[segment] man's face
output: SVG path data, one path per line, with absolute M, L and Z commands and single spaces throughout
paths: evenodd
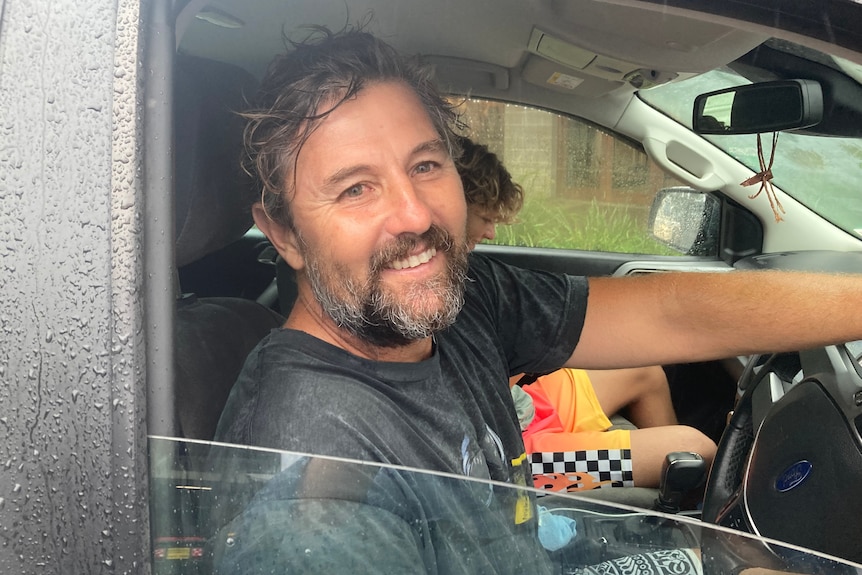
M 493 211 L 474 204 L 468 205 L 467 228 L 467 237 L 471 251 L 479 241 L 480 242 L 484 239 L 493 240 L 496 235 L 496 216 Z
M 385 82 L 370 85 L 332 112 L 309 137 L 297 158 L 295 192 L 289 199 L 296 227 L 297 254 L 290 264 L 304 271 L 319 304 L 337 326 L 374 345 L 385 347 L 402 345 L 427 337 L 453 322 L 463 302 L 463 287 L 467 264 L 466 209 L 460 178 L 445 146 L 413 91 L 401 83 Z

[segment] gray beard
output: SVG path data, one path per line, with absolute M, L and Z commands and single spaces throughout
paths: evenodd
M 447 269 L 444 275 L 423 284 L 414 285 L 401 299 L 380 289 L 380 271 L 384 263 L 400 257 L 396 253 L 405 251 L 419 239 L 417 237 L 373 258 L 367 281 L 361 284 L 348 277 L 346 271 L 336 265 L 330 274 L 320 268 L 320 261 L 311 250 L 305 250 L 306 272 L 314 297 L 336 325 L 362 341 L 377 347 L 391 348 L 404 346 L 426 338 L 450 326 L 455 320 L 463 305 L 469 253 L 466 245 L 455 246 L 446 232 L 438 228 L 430 234 L 433 240 L 430 244 L 447 254 Z M 336 282 L 343 284 L 343 290 L 336 290 Z M 423 310 L 421 303 L 430 304 Z

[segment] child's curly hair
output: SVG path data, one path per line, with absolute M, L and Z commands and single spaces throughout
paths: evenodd
M 496 223 L 512 223 L 523 205 L 524 195 L 523 188 L 512 180 L 511 176 L 497 156 L 484 145 L 476 143 L 464 136 L 460 136 L 459 141 L 462 153 L 457 162 L 468 206 L 477 206 L 494 215 Z

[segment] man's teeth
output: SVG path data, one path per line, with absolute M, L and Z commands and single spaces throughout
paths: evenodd
M 405 259 L 393 261 L 390 267 L 395 270 L 399 270 L 412 268 L 428 262 L 432 258 L 436 255 L 436 248 L 431 248 L 419 254 L 411 256 Z

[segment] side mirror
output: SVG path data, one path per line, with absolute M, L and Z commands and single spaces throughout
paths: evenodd
M 746 134 L 763 133 L 804 128 L 818 124 L 823 119 L 823 96 L 820 84 L 816 81 L 796 79 L 756 83 L 725 89 L 700 95 L 695 99 L 693 113 L 693 131 L 699 134 Z
M 648 228 L 651 235 L 658 241 L 686 255 L 701 256 L 714 256 L 718 254 L 720 233 L 721 201 L 713 195 L 685 187 L 675 187 L 660 190 L 653 201 L 649 217 Z

